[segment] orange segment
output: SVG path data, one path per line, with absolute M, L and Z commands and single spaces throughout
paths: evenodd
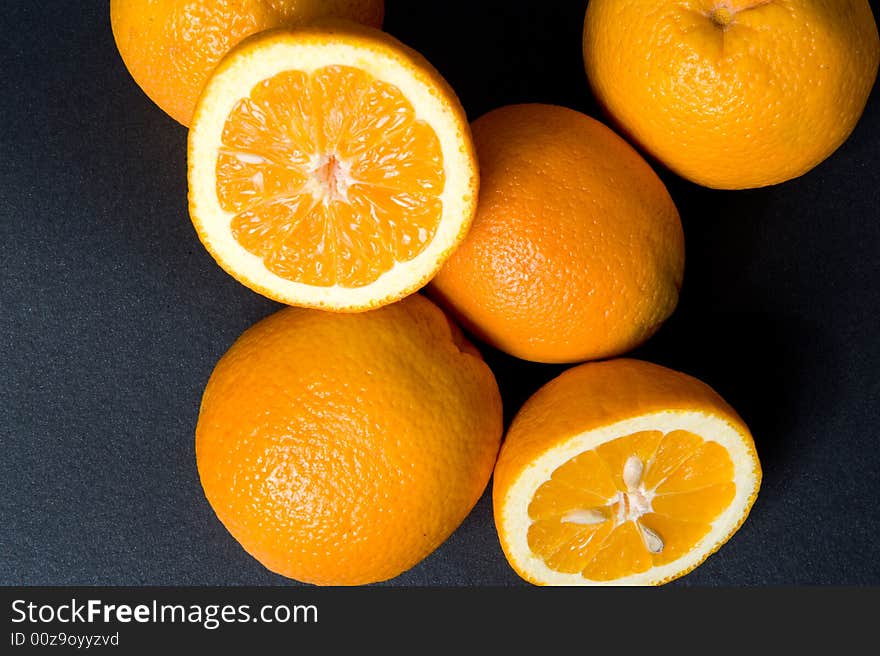
M 648 514 L 640 517 L 640 523 L 647 527 L 662 537 L 664 545 L 663 552 L 652 555 L 654 564 L 659 566 L 670 563 L 691 551 L 704 536 L 711 530 L 712 526 L 706 523 L 683 521 L 679 519 L 659 514 Z
M 642 464 L 647 463 L 653 455 L 664 434 L 659 431 L 644 431 L 610 441 L 598 447 L 595 451 L 606 464 L 614 479 L 615 484 L 619 490 L 624 491 L 628 488 L 623 479 L 624 468 L 627 461 L 633 456 L 637 457 Z
M 601 525 L 584 527 L 582 531 L 575 537 L 562 545 L 546 559 L 548 565 L 555 570 L 567 573 L 575 573 L 584 570 L 605 545 L 609 535 L 614 529 L 611 521 Z
M 347 141 L 347 128 L 352 116 L 357 113 L 360 98 L 372 81 L 366 74 L 353 68 L 338 66 L 328 66 L 312 73 L 311 80 L 312 108 L 308 117 L 312 120 L 314 127 L 313 139 L 304 143 L 312 146 L 318 153 L 337 153 L 341 145 Z M 380 107 L 378 111 L 384 111 L 385 107 Z
M 567 513 L 582 509 L 595 509 L 608 505 L 609 499 L 588 490 L 569 486 L 554 480 L 550 480 L 541 485 L 536 492 L 529 506 L 528 511 L 530 517 L 537 520 L 557 517 L 561 517 Z
M 398 91 L 393 85 L 375 79 L 363 92 L 359 99 L 358 106 L 351 116 L 347 129 L 348 141 L 339 144 L 340 154 L 345 157 L 350 157 L 361 153 L 366 147 L 375 145 L 377 135 L 390 134 L 399 128 L 414 121 L 413 107 Z
M 349 199 L 353 214 L 364 228 L 373 227 L 365 236 L 369 237 L 379 246 L 386 243 L 396 244 L 396 252 L 389 249 L 381 249 L 389 259 L 383 271 L 390 267 L 396 259 L 405 261 L 413 258 L 427 245 L 434 236 L 437 224 L 436 219 L 442 210 L 441 203 L 437 198 L 417 192 L 397 191 L 387 188 L 365 184 L 355 184 L 349 190 Z M 354 232 L 358 229 L 353 223 L 347 232 Z
M 611 473 L 607 468 L 596 452 L 591 450 L 582 453 L 558 467 L 551 476 L 551 481 L 571 488 L 588 491 L 597 496 L 608 500 L 612 499 L 618 491 Z M 562 489 L 557 494 L 566 494 Z
M 371 143 L 353 158 L 352 177 L 365 183 L 402 191 L 419 192 L 436 196 L 442 191 L 444 178 L 439 142 L 433 130 L 426 124 L 414 121 L 392 130 L 380 127 L 372 134 L 373 138 L 381 135 L 381 140 Z
M 297 197 L 297 193 L 306 184 L 308 177 L 303 173 L 298 173 L 286 166 L 278 164 L 264 156 L 241 150 L 225 150 L 220 152 L 217 162 L 217 175 L 225 181 L 224 187 L 218 189 L 218 196 L 221 204 L 230 211 L 238 213 L 245 212 L 252 206 L 265 200 L 270 204 L 274 198 L 284 200 Z
M 557 519 L 541 520 L 534 522 L 528 529 L 528 543 L 533 552 L 546 559 L 550 558 L 565 545 L 585 534 L 591 534 L 595 528 L 561 521 Z
M 607 581 L 646 571 L 653 565 L 653 560 L 635 523 L 631 522 L 626 522 L 617 527 L 607 539 L 602 547 L 582 571 L 584 578 L 600 581 Z
M 265 157 L 286 168 L 299 168 L 304 172 L 312 152 L 302 147 L 315 139 L 316 129 L 313 123 L 314 109 L 310 82 L 307 75 L 298 71 L 286 71 L 256 85 L 251 91 L 249 97 L 240 99 L 226 120 L 222 135 L 222 144 L 231 151 L 242 151 L 254 157 Z M 278 97 L 285 98 L 284 102 L 278 102 Z
M 707 487 L 691 492 L 657 495 L 652 501 L 652 508 L 657 513 L 684 521 L 710 523 L 715 520 L 734 498 L 736 490 L 735 484 L 729 482 Z
M 347 226 L 348 230 L 339 230 L 336 254 L 336 267 L 343 278 L 354 280 L 367 280 L 374 279 L 394 265 L 394 260 L 391 253 L 381 247 L 382 242 L 386 244 L 390 226 L 370 219 L 359 221 L 357 217 L 361 215 L 355 203 L 348 204 L 337 202 L 331 204 L 328 209 L 333 212 L 333 221 L 335 226 Z
M 216 178 L 217 194 L 223 210 L 237 213 L 232 220 L 234 236 L 246 250 L 264 259 L 267 268 L 280 277 L 311 285 L 360 287 L 372 282 L 399 262 L 411 260 L 423 250 L 434 236 L 442 213 L 441 195 L 444 184 L 443 160 L 439 141 L 431 126 L 417 119 L 411 106 L 399 90 L 353 67 L 327 66 L 309 74 L 288 70 L 260 83 L 230 113 L 223 132 L 224 149 L 218 157 Z M 314 206 L 304 217 L 301 208 Z
M 313 240 L 320 238 L 324 228 L 322 209 L 305 195 L 292 200 L 267 203 L 260 208 L 260 212 L 246 210 L 234 216 L 231 226 L 234 237 L 250 251 L 263 257 L 266 266 L 269 270 L 285 277 L 296 275 L 302 278 L 321 278 L 323 263 L 320 258 L 310 257 L 310 253 L 300 253 L 298 249 L 286 247 L 288 240 L 294 243 L 303 239 Z M 278 244 L 277 248 L 270 248 L 269 244 Z
M 697 490 L 733 480 L 734 469 L 733 464 L 726 449 L 716 442 L 708 441 L 699 448 L 694 455 L 689 458 L 657 487 L 657 494 L 665 494 Z
M 703 444 L 703 439 L 697 435 L 681 430 L 677 430 L 669 433 L 664 437 L 659 446 L 655 456 L 648 464 L 644 477 L 646 487 L 653 489 L 674 471 Z

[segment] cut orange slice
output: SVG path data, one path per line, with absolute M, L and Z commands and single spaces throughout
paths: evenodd
M 252 289 L 283 303 L 341 311 L 370 309 L 397 300 L 426 284 L 466 234 L 474 215 L 478 181 L 476 160 L 466 117 L 453 91 L 423 58 L 379 30 L 337 23 L 294 31 L 279 30 L 260 33 L 239 45 L 221 62 L 208 83 L 197 106 L 188 140 L 190 215 L 202 242 L 225 270 Z
M 493 496 L 496 526 L 504 553 L 514 569 L 525 579 L 539 585 L 659 585 L 688 573 L 721 547 L 744 522 L 757 496 L 761 478 L 761 468 L 749 430 L 736 413 L 708 386 L 689 376 L 652 364 L 628 358 L 575 366 L 542 388 L 519 410 L 506 437 L 494 473 Z

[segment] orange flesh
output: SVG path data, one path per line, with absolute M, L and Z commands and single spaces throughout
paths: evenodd
M 688 552 L 710 531 L 712 522 L 729 506 L 735 496 L 734 467 L 727 450 L 719 444 L 685 431 L 675 431 L 665 434 L 658 431 L 646 431 L 618 438 L 575 456 L 557 468 L 548 480 L 536 490 L 528 509 L 532 523 L 528 532 L 528 546 L 550 568 L 563 573 L 581 573 L 586 579 L 610 581 L 674 561 Z M 635 463 L 634 456 L 641 468 L 630 474 L 628 486 L 624 472 L 627 462 Z
M 221 207 L 234 215 L 230 222 L 233 236 L 243 248 L 262 259 L 267 269 L 283 278 L 308 285 L 354 287 L 369 285 L 399 262 L 413 260 L 431 242 L 441 218 L 445 177 L 440 143 L 432 127 L 416 117 L 412 106 L 397 88 L 351 67 L 329 66 L 310 73 L 285 71 L 256 85 L 247 98 L 240 99 L 226 120 L 216 168 L 216 191 Z

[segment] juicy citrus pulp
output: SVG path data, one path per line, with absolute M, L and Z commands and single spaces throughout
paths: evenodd
M 358 287 L 372 282 L 399 262 L 410 261 L 424 250 L 436 233 L 443 207 L 439 199 L 445 182 L 441 148 L 435 132 L 426 122 L 415 118 L 412 106 L 397 88 L 353 67 L 327 66 L 308 75 L 300 71 L 282 72 L 258 84 L 247 98 L 240 100 L 227 119 L 217 166 L 217 193 L 222 209 L 233 213 L 232 234 L 241 246 L 262 259 L 268 269 L 282 278 L 313 285 Z
M 585 578 L 601 581 L 618 579 L 669 563 L 684 555 L 711 530 L 713 521 L 728 507 L 736 494 L 731 457 L 723 446 L 682 429 L 668 433 L 649 430 L 618 438 L 575 456 L 555 469 L 550 478 L 537 489 L 528 510 L 532 523 L 528 532 L 529 547 L 552 569 L 562 572 L 580 572 Z
M 268 296 L 292 304 L 344 310 L 366 309 L 395 300 L 423 285 L 433 275 L 469 227 L 475 206 L 476 170 L 468 128 L 455 96 L 427 63 L 382 33 L 364 28 L 325 27 L 295 32 L 278 31 L 254 37 L 229 54 L 209 83 L 197 110 L 190 139 L 191 215 L 202 240 L 222 266 L 242 282 Z
M 539 391 L 514 420 L 496 469 L 496 520 L 506 555 L 519 573 L 532 582 L 547 584 L 659 584 L 688 572 L 728 539 L 743 521 L 758 491 L 760 468 L 749 431 L 722 400 L 695 379 L 645 363 L 625 359 L 577 367 Z M 588 412 L 571 411 L 574 403 L 600 406 L 590 422 Z M 616 390 L 598 382 L 609 376 L 621 379 Z M 645 382 L 644 376 L 657 378 L 658 383 Z

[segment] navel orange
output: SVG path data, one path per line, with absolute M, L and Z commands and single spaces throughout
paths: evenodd
M 635 347 L 652 335 L 676 307 L 684 266 L 684 240 L 678 212 L 664 185 L 648 165 L 628 144 L 602 124 L 572 109 L 536 104 L 503 107 L 480 117 L 472 126 L 481 172 L 481 189 L 477 214 L 470 233 L 433 280 L 430 292 L 480 339 L 519 358 L 545 362 L 567 362 L 615 356 Z
M 880 47 L 876 25 L 868 0 L 658 0 L 647 3 L 612 0 L 590 0 L 586 12 L 583 37 L 584 64 L 594 93 L 617 123 L 638 145 L 680 175 L 704 186 L 729 189 L 757 187 L 779 183 L 802 175 L 830 156 L 850 135 L 862 113 L 877 75 Z
M 198 97 L 215 66 L 229 50 L 247 36 L 271 28 L 300 26 L 315 20 L 330 17 L 353 20 L 381 28 L 384 11 L 384 0 L 110 0 L 111 26 L 117 46 L 125 64 L 135 81 L 154 102 L 173 118 L 185 126 L 189 126 Z
M 620 359 L 586 364 L 570 369 L 540 389 L 520 410 L 507 433 L 494 473 L 493 496 L 496 527 L 505 554 L 513 568 L 525 579 L 541 585 L 661 584 L 686 574 L 722 546 L 744 522 L 757 495 L 762 473 L 750 431 L 739 416 L 711 388 L 690 376 L 638 360 Z
M 478 182 L 477 166 L 467 119 L 453 91 L 425 59 L 384 33 L 352 24 L 323 25 L 319 27 L 263 32 L 238 45 L 216 68 L 199 102 L 190 132 L 188 156 L 190 215 L 202 242 L 225 270 L 250 288 L 283 303 L 339 311 L 367 310 L 397 300 L 425 285 L 467 233 L 475 211 Z
M 196 458 L 203 489 L 217 516 L 246 551 L 274 572 L 309 583 L 345 585 L 364 584 L 392 578 L 422 560 L 450 535 L 470 511 L 486 487 L 497 455 L 502 431 L 501 401 L 494 377 L 477 352 L 436 306 L 418 293 L 396 304 L 367 313 L 341 314 L 286 307 L 245 332 L 219 361 L 205 389 L 196 430 Z

